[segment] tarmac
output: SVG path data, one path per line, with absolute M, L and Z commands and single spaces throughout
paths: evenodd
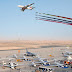
M 62 52 L 65 52 L 65 50 L 72 52 L 72 48 L 71 47 L 67 49 L 66 47 L 52 47 L 54 46 L 50 47 L 36 48 L 34 49 L 33 47 L 31 50 L 31 48 L 27 50 L 29 51 L 33 53 L 35 53 L 42 58 L 47 58 L 49 60 L 55 59 L 60 60 L 64 59 L 63 55 L 62 57 Z M 21 72 L 34 72 L 36 68 L 35 67 L 31 67 L 29 66 L 30 62 L 28 61 L 18 62 L 15 60 L 13 61 L 19 64 L 25 64 L 23 66 L 19 66 L 14 70 L 10 69 L 12 68 L 4 67 L 4 68 L 0 66 L 0 72 L 20 72 L 20 68 L 21 70 Z M 23 49 L 19 51 L 21 52 L 19 54 L 18 51 L 19 50 L 4 50 L 0 51 L 0 57 L 3 58 L 7 58 L 5 57 L 10 56 L 14 54 L 18 54 L 18 55 L 21 54 L 25 53 L 27 51 L 24 49 Z M 71 68 L 65 69 L 57 67 L 54 67 L 48 66 L 50 69 L 50 67 L 55 69 L 54 70 L 53 72 L 72 72 L 72 69 Z M 1 59 L 0 62 L 2 61 Z M 6 61 L 8 60 L 3 60 Z M 28 56 L 28 58 L 29 58 L 29 57 Z

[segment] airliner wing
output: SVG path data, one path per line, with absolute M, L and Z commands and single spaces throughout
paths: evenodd
M 12 67 L 9 65 L 1 65 L 7 67 Z
M 37 64 L 41 64 L 43 62 L 34 62 Z

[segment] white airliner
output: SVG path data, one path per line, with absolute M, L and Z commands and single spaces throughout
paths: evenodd
M 68 68 L 68 66 L 60 63 L 55 60 L 55 64 L 53 65 L 49 65 L 52 66 L 64 68 Z
M 12 61 L 8 63 L 7 63 L 3 61 L 1 62 L 4 64 L 0 65 L 0 66 L 12 68 L 10 69 L 16 69 L 17 66 L 20 66 L 25 64 L 21 64 L 13 63 Z
M 49 61 L 45 58 L 41 58 L 38 56 L 37 55 L 37 59 L 34 59 L 39 61 L 34 63 L 39 64 L 37 63 L 42 64 L 44 64 L 42 65 L 49 66 L 50 65 L 50 61 Z
M 18 5 L 18 7 L 20 7 L 22 11 L 27 10 L 25 9 L 30 9 L 31 10 L 35 8 L 35 7 L 32 6 L 34 3 L 24 6 L 22 5 Z

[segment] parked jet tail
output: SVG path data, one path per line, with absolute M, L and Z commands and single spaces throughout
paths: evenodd
M 26 52 L 28 52 L 28 49 L 26 47 Z

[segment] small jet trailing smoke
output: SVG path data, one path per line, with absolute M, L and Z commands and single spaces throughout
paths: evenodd
M 49 14 L 43 13 L 38 13 L 40 14 L 51 16 L 58 17 L 58 18 L 62 18 L 72 20 L 72 18 L 65 17 L 56 15 Z M 37 13 L 39 12 L 35 12 Z
M 39 20 L 48 21 L 52 22 L 61 23 L 69 25 L 72 25 L 72 18 L 63 17 L 61 16 L 53 15 L 49 14 L 41 13 L 36 12 L 36 19 Z

